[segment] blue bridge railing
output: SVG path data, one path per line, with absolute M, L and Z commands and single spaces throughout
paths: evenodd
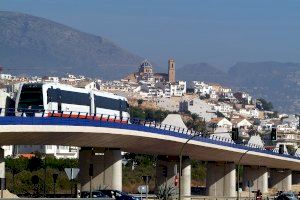
M 226 146 L 247 150 L 281 156 L 300 160 L 299 154 L 289 155 L 291 154 L 279 154 L 279 152 L 275 150 L 270 150 L 266 149 L 262 146 L 260 146 L 253 144 L 237 144 L 230 138 L 223 137 L 219 135 L 217 135 L 218 133 L 211 134 L 207 133 L 203 133 L 192 130 L 174 126 L 155 121 L 151 121 L 142 119 L 127 117 L 121 117 L 113 115 L 106 114 L 92 113 L 76 111 L 39 110 L 33 109 L 21 109 L 17 111 L 11 108 L 6 109 L 0 108 L 0 124 L 3 125 L 7 123 L 10 123 L 12 119 L 18 119 L 22 118 L 25 123 L 30 121 L 31 124 L 34 120 L 39 121 L 44 118 L 61 119 L 61 125 L 66 125 L 72 120 L 80 120 L 78 121 L 74 121 L 73 125 L 77 124 L 96 126 L 117 126 L 118 128 L 122 128 L 140 130 L 147 132 L 154 132 L 160 134 L 165 134 L 188 139 L 189 138 L 194 135 L 198 135 L 200 137 L 195 137 L 193 140 L 216 144 Z M 5 121 L 3 119 L 1 124 L 1 117 L 6 118 L 10 119 Z M 98 120 L 102 123 L 97 123 Z M 53 122 L 57 124 L 57 121 Z

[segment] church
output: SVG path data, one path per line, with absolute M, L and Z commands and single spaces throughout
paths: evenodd
M 175 75 L 175 62 L 173 59 L 169 59 L 168 64 L 168 73 L 154 73 L 153 67 L 150 62 L 146 59 L 139 65 L 138 72 L 132 73 L 125 77 L 123 80 L 125 80 L 129 82 L 136 82 L 143 81 L 155 83 L 158 82 L 165 82 L 174 83 L 176 82 Z

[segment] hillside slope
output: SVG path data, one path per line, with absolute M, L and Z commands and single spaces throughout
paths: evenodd
M 257 97 L 261 97 L 265 98 L 274 103 L 275 107 L 279 110 L 284 112 L 295 113 L 300 113 L 300 64 L 298 63 L 265 62 L 258 62 L 254 63 L 240 62 L 235 65 L 228 70 L 228 75 L 234 77 L 234 81 L 230 84 L 237 88 L 244 89 L 248 91 L 252 94 Z
M 232 67 L 231 67 L 227 73 L 220 70 L 210 65 L 201 63 L 202 64 L 193 64 L 187 65 L 182 68 L 178 69 L 178 78 L 188 80 L 186 81 L 200 80 L 208 82 L 215 82 L 223 84 L 232 88 L 235 90 L 247 91 L 256 98 L 262 97 L 274 103 L 276 109 L 283 112 L 292 113 L 300 113 L 300 63 L 263 62 L 255 62 L 251 63 L 247 62 L 239 62 Z
M 195 80 L 199 80 L 207 82 L 214 82 L 218 83 L 227 84 L 228 80 L 228 77 L 226 73 L 220 70 L 213 66 L 206 63 L 197 63 L 195 64 L 189 64 L 177 69 L 176 72 L 178 79 L 183 80 L 191 81 Z
M 38 74 L 46 75 L 50 73 L 55 75 L 67 72 L 80 74 L 81 73 L 90 76 L 96 76 L 107 79 L 114 79 L 119 78 L 131 71 L 138 65 L 142 58 L 127 51 L 119 47 L 112 42 L 99 36 L 88 34 L 49 20 L 21 13 L 7 12 L 1 11 L 0 16 L 0 64 L 9 67 L 40 67 L 40 70 L 30 71 L 24 72 L 27 74 Z

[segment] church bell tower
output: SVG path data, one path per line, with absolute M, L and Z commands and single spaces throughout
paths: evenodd
M 172 83 L 176 82 L 175 75 L 175 61 L 173 59 L 169 59 L 168 64 L 168 80 L 171 84 Z

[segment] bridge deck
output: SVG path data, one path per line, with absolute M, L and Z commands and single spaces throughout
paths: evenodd
M 69 145 L 82 147 L 86 146 L 91 147 L 121 148 L 123 151 L 165 155 L 178 155 L 182 145 L 191 136 L 187 134 L 150 127 L 132 124 L 125 124 L 110 122 L 97 121 L 85 119 L 37 117 L 0 117 L 0 145 Z M 257 148 L 253 148 L 228 142 L 215 140 L 203 137 L 197 137 L 189 142 L 185 149 L 184 154 L 190 156 L 195 159 L 207 161 L 224 161 L 237 163 L 243 153 L 249 150 L 240 163 L 247 165 L 256 165 L 265 166 L 273 168 L 283 168 L 299 170 L 300 164 L 300 158 L 289 155 L 283 155 L 267 150 Z

